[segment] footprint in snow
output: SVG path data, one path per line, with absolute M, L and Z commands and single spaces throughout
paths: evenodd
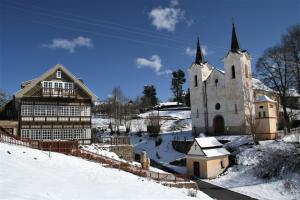
M 35 158 L 34 156 L 34 160 L 37 160 L 36 156 Z
M 11 152 L 9 151 L 6 152 L 9 154 L 11 154 Z

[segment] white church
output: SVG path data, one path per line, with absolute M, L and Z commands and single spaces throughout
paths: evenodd
M 253 116 L 255 111 L 251 109 L 253 106 L 253 82 L 251 68 L 251 58 L 247 51 L 241 49 L 237 37 L 234 24 L 233 23 L 232 32 L 231 48 L 223 59 L 224 65 L 224 71 L 217 68 L 205 61 L 200 46 L 198 38 L 197 45 L 196 59 L 189 69 L 190 81 L 191 115 L 194 134 L 205 133 L 209 135 L 238 134 L 245 134 L 249 132 L 249 120 L 250 112 Z

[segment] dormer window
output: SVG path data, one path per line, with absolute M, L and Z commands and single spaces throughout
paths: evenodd
M 60 80 L 61 76 L 61 71 L 59 69 L 56 74 L 56 78 L 59 78 Z

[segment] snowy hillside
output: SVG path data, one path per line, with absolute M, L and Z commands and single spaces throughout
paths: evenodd
M 191 111 L 187 110 L 171 110 L 167 111 L 159 111 L 160 121 L 161 127 L 161 134 L 175 130 L 182 130 L 187 131 L 192 129 L 191 121 L 190 114 L 191 116 Z M 146 131 L 147 129 L 147 118 L 152 115 L 157 115 L 158 111 L 151 111 L 144 113 L 140 114 L 138 119 L 134 119 L 128 122 L 126 122 L 131 124 L 131 132 Z M 114 121 L 112 120 L 114 119 L 101 118 L 97 117 L 93 117 L 92 120 L 93 127 L 97 127 L 99 128 L 106 129 L 109 127 L 109 123 Z M 123 124 L 120 128 L 121 129 L 125 129 Z
M 77 199 L 196 199 L 187 195 L 189 190 L 183 189 L 179 189 L 166 187 L 149 180 L 118 170 L 109 168 L 105 168 L 98 164 L 74 157 L 56 153 L 51 153 L 51 157 L 45 152 L 17 146 L 0 143 L 0 156 L 1 160 L 0 171 L 0 199 L 26 199 L 35 200 L 45 199 L 49 200 L 53 199 L 57 200 L 62 199 L 66 200 L 70 199 L 74 200 Z M 197 197 L 201 199 L 212 199 L 199 191 Z
M 192 137 L 192 132 L 190 131 L 179 132 L 173 132 L 165 133 L 160 136 L 162 140 L 162 143 L 158 146 L 155 145 L 155 139 L 154 137 L 150 137 L 146 135 L 142 135 L 141 137 L 136 136 L 138 135 L 133 135 L 131 138 L 132 143 L 135 147 L 135 152 L 140 155 L 141 151 L 145 150 L 150 158 L 155 161 L 160 163 L 163 165 L 173 169 L 174 170 L 181 173 L 186 173 L 186 167 L 182 167 L 171 165 L 169 163 L 178 159 L 184 158 L 186 155 L 175 150 L 172 146 L 172 140 L 173 140 L 177 137 L 189 139 L 193 138 Z
M 226 173 L 215 179 L 207 180 L 207 181 L 221 186 L 237 192 L 242 193 L 255 198 L 266 200 L 292 200 L 300 199 L 300 170 L 299 166 L 300 144 L 293 142 L 284 142 L 288 140 L 291 141 L 291 137 L 285 138 L 283 140 L 271 141 L 261 141 L 259 145 L 252 146 L 249 142 L 251 138 L 243 136 L 244 137 L 232 137 L 232 141 L 225 145 L 228 148 L 235 149 L 234 153 L 236 153 L 236 164 L 229 168 Z

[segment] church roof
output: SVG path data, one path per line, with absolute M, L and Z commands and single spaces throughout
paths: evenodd
M 199 36 L 197 39 L 197 45 L 196 54 L 195 63 L 197 64 L 204 63 L 204 57 L 202 53 L 201 46 L 200 48 Z
M 235 29 L 235 27 L 234 22 L 232 28 L 232 33 L 231 46 L 231 50 L 232 52 L 236 52 L 240 50 L 240 47 L 237 36 Z
M 252 78 L 253 88 L 255 90 L 260 90 L 268 92 L 273 92 L 273 90 L 264 84 L 261 80 L 254 78 Z

